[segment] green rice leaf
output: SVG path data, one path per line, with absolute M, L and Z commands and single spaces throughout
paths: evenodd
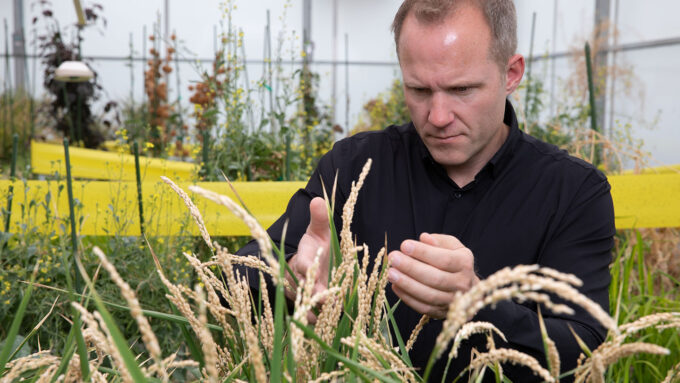
M 13 350 L 12 349 L 27 307 L 34 287 L 33 283 L 36 277 L 38 269 L 37 264 L 31 274 L 30 283 L 24 292 L 24 294 L 18 309 L 10 326 L 7 336 L 4 341 L 4 345 L 0 353 L 0 377 L 4 374 L 7 362 L 9 361 L 9 357 Z

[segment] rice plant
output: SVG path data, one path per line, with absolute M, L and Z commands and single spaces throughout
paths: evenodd
M 199 284 L 188 286 L 171 281 L 150 247 L 173 314 L 144 310 L 135 293 L 100 249 L 93 250 L 102 267 L 118 287 L 141 334 L 138 345 L 126 338 L 95 288 L 92 277 L 78 264 L 88 288 L 79 299 L 71 298 L 73 317 L 82 321 L 82 327 L 75 320 L 64 350 L 45 350 L 15 359 L 14 339 L 33 287 L 33 281 L 28 285 L 8 337 L 0 352 L 0 383 L 27 379 L 38 382 L 73 381 L 242 381 L 266 382 L 339 381 L 427 382 L 434 361 L 440 358 L 456 359 L 458 347 L 473 334 L 487 335 L 487 350 L 475 350 L 466 373 L 473 382 L 489 374 L 503 381 L 503 364 L 519 364 L 530 368 L 541 381 L 554 382 L 570 374 L 578 382 L 603 382 L 612 378 L 607 368 L 634 355 L 644 354 L 668 356 L 673 345 L 654 343 L 661 338 L 639 337 L 642 333 L 673 331 L 677 343 L 680 326 L 680 312 L 646 313 L 642 316 L 612 317 L 599 306 L 578 292 L 579 280 L 573 276 L 536 265 L 521 265 L 496 272 L 453 300 L 425 372 L 414 370 L 407 353 L 428 318 L 424 317 L 407 338 L 394 326 L 393 309 L 385 299 L 387 260 L 384 247 L 376 253 L 373 270 L 368 271 L 369 248 L 353 242 L 350 227 L 357 195 L 370 168 L 370 159 L 357 180 L 343 209 L 343 225 L 338 235 L 333 226 L 328 290 L 313 293 L 314 279 L 320 271 L 318 256 L 302 282 L 289 275 L 283 252 L 245 208 L 225 196 L 192 185 L 190 192 L 226 207 L 245 222 L 261 248 L 261 257 L 238 257 L 213 241 L 204 226 L 200 211 L 187 194 L 168 179 L 164 179 L 179 195 L 187 206 L 213 256 L 205 262 L 188 250 L 182 254 L 197 273 Z M 540 320 L 546 355 L 544 362 L 516 350 L 496 347 L 495 340 L 505 337 L 492 323 L 470 321 L 480 309 L 506 299 L 534 301 L 555 312 L 570 313 L 573 308 L 554 301 L 554 296 L 585 309 L 609 330 L 607 340 L 594 351 L 584 347 L 577 368 L 561 375 L 558 352 Z M 186 347 L 177 350 L 163 350 L 149 320 L 161 320 L 178 324 Z M 254 291 L 244 276 L 236 269 L 239 264 L 259 271 L 260 288 Z M 676 381 L 680 378 L 678 359 L 666 361 L 671 367 L 659 372 L 659 380 Z M 296 291 L 289 311 L 285 296 L 286 289 Z M 273 282 L 275 295 L 269 299 L 265 275 Z M 333 199 L 326 198 L 329 211 L 333 211 Z M 641 273 L 640 284 L 647 283 Z

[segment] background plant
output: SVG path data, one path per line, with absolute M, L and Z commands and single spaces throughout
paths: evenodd
M 354 202 L 370 166 L 370 159 L 352 190 L 343 214 L 343 227 L 338 236 L 332 225 L 333 241 L 328 290 L 312 296 L 318 257 L 298 289 L 293 311 L 289 312 L 284 301 L 284 255 L 245 209 L 223 196 L 195 187 L 189 188 L 195 193 L 227 207 L 246 222 L 262 250 L 262 258 L 235 256 L 213 242 L 206 230 L 201 230 L 203 240 L 213 256 L 204 262 L 185 250 L 182 254 L 197 274 L 198 282 L 193 289 L 176 280 L 171 281 L 155 255 L 159 276 L 176 315 L 142 309 L 134 289 L 121 278 L 119 273 L 99 248 L 91 249 L 118 289 L 139 334 L 129 339 L 111 312 L 113 305 L 105 301 L 96 285 L 88 281 L 93 306 L 87 309 L 89 299 L 69 302 L 83 317 L 84 328 L 74 328 L 95 351 L 88 356 L 85 366 L 66 351 L 61 357 L 43 353 L 35 353 L 6 364 L 4 357 L 17 347 L 4 347 L 0 355 L 3 378 L 9 382 L 21 376 L 65 376 L 66 382 L 92 375 L 100 380 L 116 379 L 141 380 L 150 377 L 166 380 L 172 370 L 175 377 L 210 380 L 238 379 L 252 381 L 313 380 L 318 381 L 341 377 L 345 379 L 367 381 L 426 381 L 429 369 L 421 376 L 410 368 L 407 349 L 418 334 L 419 324 L 406 342 L 394 324 L 392 309 L 383 297 L 386 286 L 384 249 L 377 253 L 374 270 L 368 272 L 368 251 L 353 244 L 349 230 Z M 646 371 L 647 363 L 632 362 L 623 380 L 672 377 L 677 371 L 680 356 L 676 355 L 680 324 L 680 312 L 634 314 L 629 321 L 619 323 L 601 310 L 600 306 L 577 293 L 578 281 L 571 276 L 533 265 L 503 269 L 481 282 L 467 293 L 458 295 L 452 304 L 433 354 L 435 358 L 453 341 L 448 357 L 454 359 L 457 346 L 471 336 L 487 336 L 489 350 L 478 350 L 470 364 L 470 372 L 475 379 L 491 374 L 503 381 L 500 363 L 518 363 L 529 367 L 545 381 L 554 381 L 560 375 L 554 345 L 545 332 L 546 360 L 541 362 L 521 352 L 495 347 L 494 334 L 503 335 L 490 324 L 468 322 L 481 307 L 477 303 L 491 304 L 507 297 L 540 301 L 546 309 L 564 312 L 568 307 L 552 301 L 546 291 L 582 306 L 610 329 L 607 341 L 596 350 L 585 350 L 575 374 L 577 381 L 599 381 L 616 373 L 617 369 L 604 370 L 611 364 L 639 360 L 641 354 L 659 355 L 653 372 Z M 264 284 L 259 290 L 261 295 L 252 295 L 248 283 L 233 271 L 234 264 L 244 264 L 270 275 L 275 284 L 276 297 L 272 307 Z M 158 338 L 149 325 L 149 318 L 180 326 L 187 352 L 161 348 Z M 635 283 L 629 271 L 636 268 L 640 282 L 648 285 L 639 254 L 631 258 L 629 252 L 623 250 L 617 259 L 614 286 Z M 196 223 L 202 227 L 201 214 L 185 193 L 171 183 L 189 208 Z M 307 312 L 320 303 L 316 326 L 307 324 Z M 30 283 L 18 311 L 18 318 L 23 317 L 31 288 Z M 86 269 L 81 263 L 80 272 L 97 280 L 99 267 Z M 618 299 L 617 312 L 627 303 L 622 298 Z M 37 267 L 30 279 L 35 280 Z M 15 328 L 16 318 L 10 327 Z
M 38 45 L 44 68 L 44 86 L 51 96 L 52 100 L 50 106 L 49 115 L 55 119 L 56 129 L 73 142 L 82 142 L 86 147 L 95 148 L 105 140 L 105 134 L 100 131 L 99 123 L 109 128 L 113 122 L 118 122 L 115 111 L 116 103 L 111 101 L 105 104 L 101 120 L 95 116 L 92 110 L 92 104 L 100 98 L 102 89 L 97 80 L 97 72 L 91 81 L 83 82 L 62 82 L 54 79 L 55 71 L 63 61 L 81 61 L 80 47 L 83 39 L 83 29 L 106 25 L 106 21 L 100 16 L 103 6 L 96 4 L 84 7 L 84 12 L 86 24 L 82 26 L 74 25 L 63 28 L 53 16 L 49 1 L 40 1 L 42 20 L 45 29 L 42 34 L 38 35 Z M 33 20 L 34 25 L 40 21 L 36 16 Z

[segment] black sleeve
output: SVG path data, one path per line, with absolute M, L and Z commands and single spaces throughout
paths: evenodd
M 573 274 L 582 280 L 583 284 L 579 291 L 600 305 L 605 311 L 609 311 L 609 290 L 610 276 L 609 267 L 615 231 L 613 206 L 609 182 L 600 174 L 593 171 L 593 175 L 582 184 L 556 228 L 547 240 L 538 262 L 542 266 L 553 268 L 562 272 Z M 474 320 L 493 322 L 506 336 L 510 347 L 529 353 L 545 366 L 546 360 L 539 328 L 538 316 L 535 307 L 510 301 L 499 303 L 495 308 L 488 308 L 480 311 Z M 579 307 L 569 304 L 575 311 L 574 315 L 557 315 L 542 307 L 541 311 L 543 315 L 549 337 L 555 342 L 560 354 L 562 373 L 575 368 L 580 349 L 572 333 L 570 328 L 593 350 L 606 338 L 606 330 L 600 323 Z M 507 373 L 512 377 L 512 366 Z M 558 299 L 553 299 L 559 303 L 567 303 Z

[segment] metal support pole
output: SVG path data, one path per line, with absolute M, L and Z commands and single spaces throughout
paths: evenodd
M 164 27 L 163 38 L 166 49 L 170 46 L 170 37 L 169 20 L 170 20 L 169 16 L 170 8 L 169 4 L 169 0 L 164 0 L 164 23 L 163 21 Z M 164 79 L 166 86 L 168 99 L 170 99 L 170 86 L 169 73 L 164 73 Z M 158 47 L 160 48 L 160 43 Z
M 14 22 L 13 43 L 13 50 L 15 69 L 15 85 L 17 93 L 27 92 L 26 79 L 27 74 L 26 73 L 26 55 L 24 29 L 24 23 L 23 0 L 14 0 L 13 5 L 14 9 L 13 15 Z
M 525 130 L 526 132 L 529 127 L 529 121 L 528 117 L 529 111 L 529 101 L 532 85 L 531 71 L 533 58 L 533 53 L 535 32 L 536 16 L 536 12 L 533 12 L 532 19 L 530 40 L 529 55 L 529 59 L 527 63 L 527 75 L 525 97 L 524 108 Z
M 271 33 L 270 10 L 267 8 L 266 15 L 265 49 L 266 71 L 267 82 L 265 87 L 268 91 L 269 105 L 269 110 L 270 132 L 274 132 L 278 131 L 278 128 L 274 114 L 275 107 L 274 102 L 274 95 L 273 90 L 274 86 L 273 82 L 272 61 L 272 50 L 271 48 L 272 44 Z
M 555 115 L 556 107 L 555 93 L 556 89 L 555 81 L 556 77 L 556 59 L 552 57 L 550 64 L 550 114 L 551 116 Z M 551 54 L 557 53 L 556 52 L 557 22 L 559 5 L 559 0 L 554 0 L 553 19 L 552 39 L 551 44 Z
M 9 119 L 9 123 L 11 135 L 15 133 L 14 119 L 13 114 L 14 101 L 11 80 L 11 75 L 9 47 L 8 37 L 9 35 L 7 21 L 8 20 L 4 19 L 5 43 L 5 53 L 4 57 L 5 65 L 5 77 L 4 88 L 5 106 L 7 109 L 7 116 Z M 7 123 L 4 120 L 3 123 Z
M 72 251 L 73 261 L 75 276 L 75 289 L 76 293 L 80 293 L 80 274 L 76 262 L 78 247 L 77 245 L 76 222 L 74 211 L 74 200 L 72 186 L 71 168 L 69 150 L 69 140 L 66 136 L 63 141 L 65 158 L 67 180 L 67 189 L 69 201 L 69 206 L 71 229 Z
M 332 75 L 331 98 L 331 120 L 332 124 L 336 124 L 337 94 L 337 50 L 338 46 L 337 41 L 338 17 L 338 0 L 333 0 L 332 27 Z
M 593 69 L 594 79 L 597 79 L 596 90 L 596 103 L 598 111 L 603 112 L 598 115 L 597 123 L 600 130 L 605 127 L 605 113 L 607 93 L 607 78 L 606 73 L 609 49 L 609 40 L 610 0 L 595 0 L 595 18 L 594 22 L 596 45 L 597 50 L 592 57 L 593 61 Z
M 313 53 L 313 44 L 311 36 L 312 24 L 311 8 L 312 6 L 311 0 L 303 0 L 303 50 L 305 54 L 303 61 L 307 64 L 312 61 Z
M 616 79 L 617 54 L 618 52 L 618 33 L 619 9 L 619 0 L 615 0 L 614 23 L 613 21 L 611 36 L 612 34 L 613 42 L 611 51 L 612 53 L 611 65 L 612 69 L 610 72 L 611 77 L 609 99 L 609 117 L 607 133 L 611 139 L 614 128 L 615 99 Z
M 135 106 L 134 99 L 134 63 L 133 59 L 134 55 L 133 32 L 130 32 L 129 37 L 129 50 L 130 54 L 129 58 L 130 74 L 130 114 L 133 120 L 134 118 L 134 110 Z
M 345 44 L 345 93 L 346 97 L 345 108 L 345 132 L 348 137 L 351 130 L 349 123 L 350 96 L 349 89 L 349 56 L 348 39 L 348 35 L 346 32 L 344 36 Z

